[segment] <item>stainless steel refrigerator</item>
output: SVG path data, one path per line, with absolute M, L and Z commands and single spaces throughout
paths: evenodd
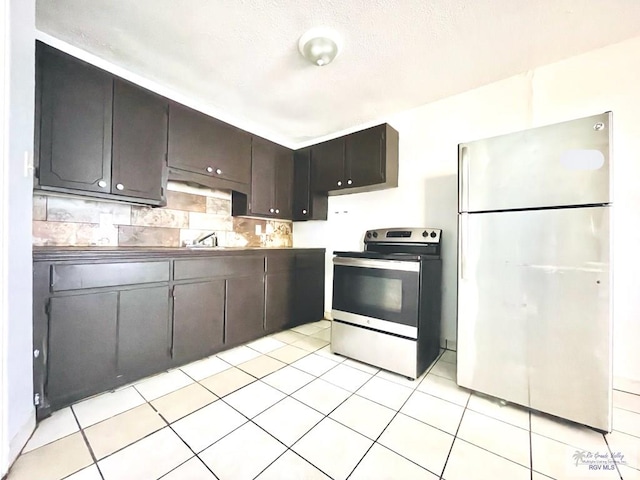
M 457 383 L 464 387 L 605 431 L 611 431 L 612 359 L 611 253 L 611 117 L 608 113 L 459 145 L 458 317 L 457 322 Z

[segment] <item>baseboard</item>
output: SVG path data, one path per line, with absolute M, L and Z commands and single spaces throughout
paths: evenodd
M 8 470 L 17 458 L 35 430 L 36 422 L 35 409 L 34 409 L 25 423 L 11 440 L 9 446 Z
M 457 346 L 456 341 L 443 338 L 441 338 L 440 341 L 440 347 L 443 349 L 451 350 L 453 351 L 457 351 Z
M 613 387 L 614 389 L 638 395 L 640 395 L 640 380 L 635 380 L 622 377 L 618 377 L 614 376 L 613 383 Z

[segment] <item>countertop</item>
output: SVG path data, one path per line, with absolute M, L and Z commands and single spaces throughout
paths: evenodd
M 204 256 L 272 254 L 278 252 L 293 252 L 297 253 L 312 252 L 325 252 L 324 248 L 262 247 L 126 247 L 111 247 L 89 246 L 72 247 L 58 246 L 33 246 L 33 261 L 106 259 L 157 258 L 197 257 Z

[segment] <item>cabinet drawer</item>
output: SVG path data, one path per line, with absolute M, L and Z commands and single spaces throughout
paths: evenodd
M 200 259 L 194 259 L 176 260 L 174 266 L 174 280 L 181 280 L 201 278 L 241 276 L 264 272 L 264 257 L 260 256 L 248 256 L 246 257 L 219 257 Z
M 324 253 L 300 253 L 296 255 L 296 268 L 324 268 L 325 257 Z
M 295 266 L 295 255 L 292 253 L 287 252 L 279 254 L 271 254 L 266 257 L 266 272 L 271 273 L 285 271 L 293 269 Z
M 59 291 L 94 288 L 112 286 L 160 282 L 167 282 L 169 278 L 169 261 L 161 262 L 138 262 L 95 264 L 51 265 L 51 291 Z

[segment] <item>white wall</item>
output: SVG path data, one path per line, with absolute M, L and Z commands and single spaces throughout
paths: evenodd
M 640 275 L 640 119 L 640 37 L 556 63 L 393 116 L 386 119 L 400 134 L 400 176 L 398 189 L 329 198 L 329 219 L 325 222 L 297 222 L 294 227 L 294 247 L 321 246 L 327 248 L 326 311 L 331 309 L 331 251 L 336 250 L 358 250 L 362 248 L 362 235 L 366 229 L 378 227 L 428 226 L 444 229 L 443 260 L 444 274 L 442 335 L 453 342 L 456 331 L 457 144 L 463 142 L 613 110 L 614 218 L 614 375 L 619 377 L 617 385 L 640 390 L 640 297 L 638 290 Z
M 33 155 L 34 91 L 34 52 L 35 2 L 31 0 L 7 0 L 1 6 L 2 38 L 0 57 L 2 68 L 0 127 L 0 193 L 2 197 L 0 204 L 0 308 L 0 355 L 2 387 L 0 393 L 2 408 L 0 415 L 2 426 L 0 476 L 6 473 L 8 466 L 15 458 L 32 432 L 35 422 L 32 387 L 32 263 L 31 240 L 32 172 L 25 169 L 25 153 L 30 161 Z

